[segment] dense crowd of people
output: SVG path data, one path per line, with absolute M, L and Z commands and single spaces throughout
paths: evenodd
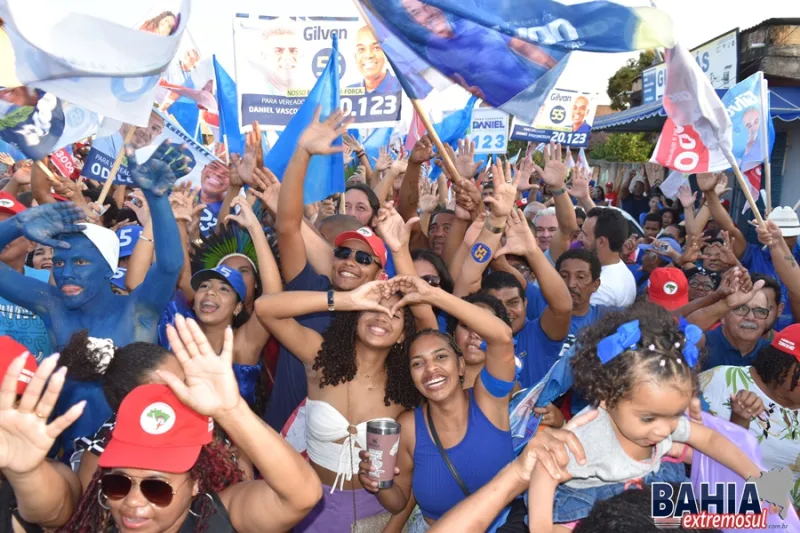
M 332 532 L 658 532 L 650 514 L 650 483 L 688 481 L 693 459 L 702 454 L 746 479 L 771 469 L 791 468 L 794 484 L 785 506 L 800 507 L 800 327 L 793 318 L 800 309 L 800 223 L 792 208 L 775 207 L 750 243 L 724 205 L 726 174 L 700 174 L 672 200 L 660 192 L 664 169 L 647 164 L 599 184 L 588 166 L 567 166 L 567 148 L 552 144 L 512 162 L 481 163 L 468 139 L 440 154 L 425 136 L 405 155 L 386 148 L 371 162 L 338 111 L 304 129 L 281 181 L 262 162 L 260 135 L 248 135 L 245 152 L 204 172 L 200 189 L 173 183 L 182 176 L 181 161 L 158 151 L 147 164 L 128 163 L 134 186 L 115 185 L 102 206 L 97 204 L 101 184 L 61 177 L 48 161 L 12 161 L 0 183 L 0 484 L 0 530 L 19 532 Z M 349 178 L 345 192 L 308 206 L 302 200 L 311 157 L 345 151 Z M 379 483 L 380 469 L 368 441 L 375 420 L 400 424 L 388 483 Z M 749 456 L 735 440 L 703 423 L 703 412 L 745 429 L 757 440 L 760 457 Z M 558 372 L 570 377 L 550 399 L 541 387 Z M 219 203 L 216 226 L 200 219 L 208 203 Z M 523 423 L 520 443 L 519 398 L 533 406 Z M 438 163 L 443 174 L 432 182 L 427 171 Z M 440 159 L 450 157 L 457 176 Z

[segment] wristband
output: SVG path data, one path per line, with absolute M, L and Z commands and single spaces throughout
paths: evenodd
M 334 290 L 329 288 L 328 293 L 327 299 L 328 305 L 328 311 L 332 313 L 335 309 L 334 308 Z
M 151 243 L 154 242 L 152 238 L 149 238 L 145 236 L 140 234 L 139 238 L 146 241 L 151 242 Z
M 554 197 L 563 195 L 566 191 L 565 187 L 562 186 L 561 188 L 554 190 L 551 191 L 552 196 Z
M 356 154 L 359 159 L 365 156 L 365 152 L 363 150 L 361 151 L 357 151 Z
M 504 230 L 505 226 L 506 225 L 500 226 L 496 226 L 492 225 L 488 219 L 485 222 L 483 227 L 487 230 L 494 234 L 502 234 Z

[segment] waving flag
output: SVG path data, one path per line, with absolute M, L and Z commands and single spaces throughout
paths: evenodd
M 245 145 L 243 136 L 239 127 L 239 113 L 237 103 L 237 85 L 213 55 L 213 62 L 216 79 L 218 107 L 219 111 L 220 129 L 221 133 L 227 141 L 228 149 L 230 153 L 244 154 Z
M 305 101 L 286 127 L 265 158 L 265 165 L 281 180 L 299 139 L 302 133 L 312 121 L 316 110 L 319 106 L 321 121 L 340 107 L 338 39 L 334 33 L 331 54 L 326 66 Z M 304 205 L 320 201 L 335 193 L 344 192 L 345 188 L 343 153 L 330 155 L 314 155 L 311 159 L 306 175 L 304 194 Z M 335 146 L 342 146 L 342 137 L 333 142 Z
M 759 167 L 763 161 L 767 160 L 774 144 L 775 133 L 769 110 L 767 83 L 761 71 L 733 86 L 721 99 L 704 90 L 707 109 L 713 103 L 716 115 L 722 110 L 725 115 L 719 123 L 721 129 L 707 133 L 711 140 L 707 143 L 701 132 L 690 124 L 684 124 L 682 128 L 672 116 L 667 118 L 651 161 L 684 173 L 713 172 L 729 169 L 730 165 L 721 147 L 714 147 L 717 135 L 721 136 L 742 170 L 746 173 Z M 757 176 L 753 172 L 749 177 L 752 183 L 760 182 L 760 171 Z M 687 61 L 696 66 L 695 61 L 689 57 Z M 706 119 L 705 124 L 709 125 L 712 121 Z M 670 112 L 665 99 L 665 108 Z M 700 73 L 708 85 L 707 78 Z M 759 192 L 756 188 L 754 196 Z
M 374 159 L 377 159 L 379 155 L 381 147 L 388 148 L 389 143 L 394 130 L 393 128 L 387 127 L 385 128 L 378 128 L 372 131 L 368 137 L 363 141 L 363 147 L 370 160 L 371 164 L 374 163 Z
M 408 133 L 404 143 L 405 150 L 410 153 L 413 149 L 417 141 L 425 135 L 426 129 L 422 120 L 415 109 L 412 118 Z
M 17 77 L 22 84 L 39 89 L 87 110 L 131 124 L 144 127 L 148 122 L 160 73 L 166 69 L 175 54 L 189 15 L 189 0 L 182 0 L 178 24 L 171 35 L 164 36 L 139 30 L 71 11 L 68 3 L 52 0 L 7 0 L 0 3 L 0 17 L 15 53 Z
M 640 7 L 628 7 L 613 1 L 562 2 L 555 0 L 412 0 L 359 0 L 381 43 L 384 51 L 408 96 L 412 98 L 425 98 L 432 88 L 439 86 L 441 75 L 494 106 L 529 122 L 533 121 L 543 99 L 552 87 L 565 67 L 570 51 L 619 52 L 673 45 L 672 25 L 667 15 L 647 4 Z

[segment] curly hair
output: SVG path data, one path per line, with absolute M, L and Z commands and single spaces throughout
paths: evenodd
M 583 330 L 578 336 L 575 356 L 571 362 L 575 388 L 581 391 L 587 401 L 595 407 L 604 401 L 607 408 L 611 408 L 628 395 L 637 384 L 646 381 L 684 386 L 689 381 L 693 394 L 697 389 L 696 376 L 683 358 L 682 351 L 686 341 L 684 336 L 672 315 L 662 307 L 645 301 L 639 302 L 624 311 L 606 313 L 602 320 Z M 597 345 L 603 339 L 615 333 L 620 326 L 634 320 L 639 320 L 641 339 L 635 348 L 625 351 L 604 365 L 597 355 Z
M 790 385 L 790 391 L 793 391 L 797 386 L 800 379 L 800 366 L 796 358 L 770 345 L 766 345 L 758 353 L 753 363 L 753 367 L 764 382 L 771 387 L 775 387 L 780 386 L 789 376 L 791 380 Z
M 321 371 L 320 387 L 337 385 L 347 383 L 355 378 L 357 370 L 355 351 L 358 323 L 361 312 L 340 312 L 335 314 L 330 326 L 322 333 L 323 341 L 312 368 L 316 371 Z M 406 409 L 411 409 L 421 404 L 421 395 L 412 381 L 408 359 L 409 346 L 416 330 L 414 319 L 409 308 L 403 308 L 404 317 L 403 340 L 393 345 L 388 354 L 385 365 L 386 371 L 386 390 L 384 401 L 387 407 L 393 402 L 400 404 Z
M 227 487 L 243 480 L 243 473 L 237 468 L 231 450 L 222 443 L 214 442 L 203 447 L 195 464 L 189 472 L 190 478 L 199 484 L 198 508 L 193 511 L 199 514 L 197 532 L 202 532 L 207 529 L 209 517 L 215 512 L 210 500 L 203 494 L 219 493 Z M 98 468 L 85 492 L 84 492 L 70 521 L 57 532 L 60 533 L 108 533 L 116 531 L 110 512 L 99 505 L 99 493 L 101 486 L 101 478 L 108 470 Z
M 167 358 L 175 356 L 169 351 L 160 346 L 144 342 L 135 342 L 121 348 L 115 347 L 113 357 L 105 369 L 98 365 L 99 358 L 95 352 L 90 349 L 88 330 L 82 330 L 73 334 L 65 348 L 61 351 L 60 363 L 67 367 L 71 378 L 79 381 L 90 382 L 102 380 L 104 395 L 112 410 L 116 412 L 125 396 L 132 390 L 146 381 L 147 375 L 164 363 Z
M 465 302 L 477 305 L 482 305 L 489 309 L 494 315 L 502 320 L 507 325 L 511 328 L 511 323 L 504 305 L 500 300 L 489 294 L 485 289 L 471 294 L 463 298 Z M 454 336 L 457 327 L 460 321 L 454 317 L 447 315 L 447 332 L 450 336 Z M 419 332 L 416 337 L 419 337 L 422 332 Z

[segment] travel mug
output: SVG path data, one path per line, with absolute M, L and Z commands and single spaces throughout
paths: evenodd
M 369 473 L 370 478 L 377 480 L 379 489 L 390 488 L 393 484 L 394 472 L 399 445 L 400 433 L 400 424 L 391 419 L 386 418 L 367 421 L 367 448 L 370 458 L 370 463 L 374 470 Z

